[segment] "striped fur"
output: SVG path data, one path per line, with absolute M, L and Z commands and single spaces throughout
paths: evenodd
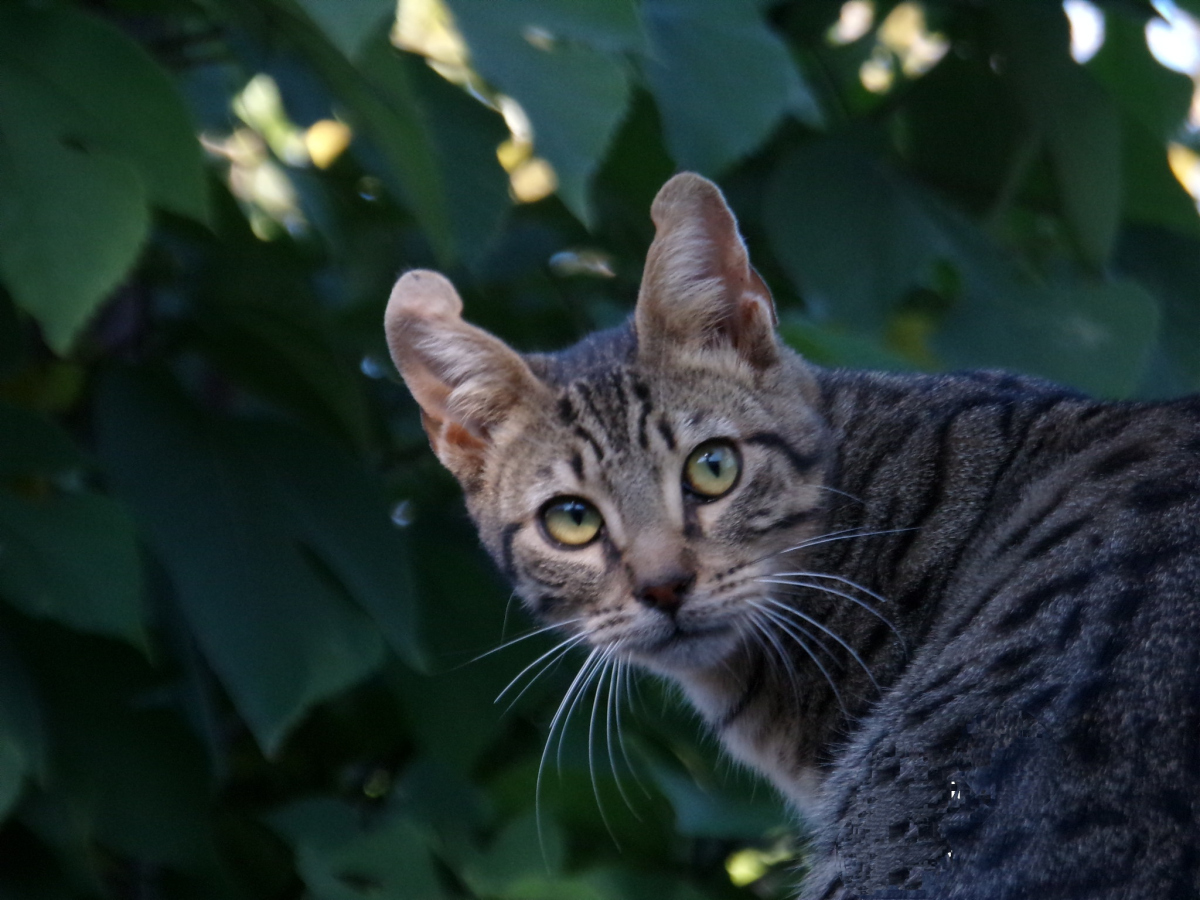
M 521 357 L 497 342 L 484 344 L 455 314 L 430 331 L 417 326 L 405 279 L 429 286 L 429 273 L 406 274 L 389 305 L 389 332 L 400 369 L 444 436 L 448 421 L 479 445 L 470 467 L 456 469 L 484 542 L 536 616 L 677 682 L 734 756 L 769 776 L 814 829 L 814 861 L 802 897 L 1095 898 L 1200 897 L 1200 401 L 1101 403 L 1039 380 L 988 372 L 941 377 L 818 370 L 774 340 L 771 308 L 718 191 L 697 176 L 677 176 L 656 203 L 657 238 L 634 320 L 558 354 Z M 713 437 L 733 440 L 743 462 L 740 480 L 727 496 L 705 503 L 680 487 L 690 451 Z M 605 524 L 598 540 L 577 550 L 556 546 L 537 523 L 540 509 L 559 495 L 584 497 L 599 509 Z M 682 585 L 678 609 L 646 603 L 645 585 Z M 486 426 L 452 421 L 455 408 L 489 411 Z M 430 386 L 431 352 L 457 381 Z M 463 383 L 478 394 L 456 407 L 452 393 Z

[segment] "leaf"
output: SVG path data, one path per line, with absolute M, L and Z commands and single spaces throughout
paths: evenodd
M 445 192 L 445 200 L 456 246 L 467 264 L 475 262 L 489 249 L 503 219 L 513 205 L 509 197 L 509 180 L 497 158 L 496 149 L 509 135 L 500 115 L 433 71 L 420 57 L 394 49 L 383 32 L 366 45 L 358 67 L 393 107 L 419 109 L 436 151 L 436 163 Z
M 218 0 L 227 16 L 261 35 L 267 45 L 282 40 L 292 47 L 328 86 L 343 108 L 342 114 L 355 133 L 377 151 L 378 157 L 364 151 L 359 140 L 350 145 L 368 169 L 373 169 L 417 219 L 443 265 L 450 265 L 457 256 L 444 196 L 445 187 L 438 173 L 436 151 L 417 109 L 385 100 L 293 0 L 262 0 L 252 6 L 237 0 Z
M 1123 114 L 1132 117 L 1154 138 L 1161 143 L 1175 136 L 1186 120 L 1194 86 L 1190 78 L 1159 63 L 1149 50 L 1143 25 L 1121 15 L 1106 16 L 1104 42 L 1085 68 L 1107 91 Z
M 145 659 L 112 642 L 101 642 L 68 631 L 34 626 L 17 632 L 43 701 L 49 748 L 47 792 L 35 795 L 30 819 L 40 836 L 63 852 L 76 852 L 96 843 L 148 865 L 201 866 L 215 856 L 210 833 L 211 780 L 200 745 L 172 710 L 146 708 L 163 678 Z
M 26 476 L 38 476 L 51 477 L 84 465 L 84 458 L 65 431 L 57 424 L 35 412 L 0 401 L 0 433 L 5 437 L 0 443 L 0 480 Z
M 69 136 L 97 146 L 133 164 L 144 184 L 148 201 L 161 209 L 206 223 L 208 215 L 208 192 L 201 148 L 187 107 L 168 75 L 143 49 L 113 26 L 68 6 L 34 10 L 17 4 L 5 4 L 0 11 L 0 70 L 8 66 L 31 75 L 49 92 L 69 103 L 74 112 Z
M 845 141 L 817 141 L 799 148 L 780 162 L 767 190 L 763 219 L 772 248 L 809 308 L 818 317 L 830 317 L 864 332 L 881 332 L 892 310 L 905 294 L 926 279 L 934 262 L 947 251 L 947 237 L 931 218 L 913 190 L 882 163 Z
M 308 14 L 322 29 L 334 45 L 348 58 L 353 58 L 368 38 L 379 30 L 381 20 L 395 18 L 396 4 L 390 0 L 299 0 L 300 4 Z
M 148 646 L 142 605 L 140 560 L 132 525 L 123 507 L 112 499 L 94 494 L 53 494 L 37 499 L 25 499 L 0 492 L 0 595 L 30 616 L 51 619 L 79 630 L 120 638 L 144 650 Z
M 178 603 L 205 655 L 266 753 L 276 752 L 287 733 L 310 707 L 361 680 L 381 663 L 383 646 L 377 629 L 354 604 L 332 570 L 344 563 L 338 553 L 311 539 L 308 522 L 295 523 L 296 505 L 288 499 L 291 458 L 307 458 L 309 437 L 296 429 L 273 435 L 266 447 L 253 426 L 212 419 L 191 408 L 166 384 L 144 375 L 112 374 L 101 385 L 97 408 L 100 456 L 115 485 L 128 500 L 148 540 L 173 578 Z M 333 468 L 320 474 L 334 494 L 349 481 L 352 498 L 362 492 L 347 472 Z M 337 519 L 329 527 L 344 527 Z
M 340 353 L 331 340 L 330 317 L 312 298 L 305 283 L 299 280 L 293 271 L 280 266 L 268 249 L 252 244 L 243 251 L 213 253 L 207 277 L 202 282 L 194 321 L 198 347 L 227 375 L 247 389 L 360 448 L 370 444 L 371 424 L 361 376 L 348 354 Z
M 361 829 L 357 813 L 344 804 L 326 797 L 288 806 L 271 816 L 271 824 L 285 835 L 295 850 L 298 873 L 313 897 L 322 900 L 439 900 L 445 896 L 440 886 L 427 840 L 416 826 L 402 817 L 395 816 L 371 829 Z
M 968 293 L 969 298 L 949 317 L 933 341 L 943 360 L 952 367 L 996 366 L 1036 374 L 1108 398 L 1126 398 L 1138 384 L 1157 336 L 1159 316 L 1157 301 L 1136 283 L 1127 281 L 1104 284 L 1071 286 L 1022 292 Z
M 1005 47 L 1017 95 L 1028 118 L 1043 139 L 1054 172 L 1063 215 L 1084 258 L 1098 267 L 1104 264 L 1112 248 L 1120 218 L 1122 203 L 1120 124 L 1114 104 L 1087 71 L 1074 62 L 1069 55 L 1069 29 L 1061 8 L 1028 4 L 994 5 L 1006 35 Z
M 15 302 L 37 320 L 50 347 L 64 356 L 95 311 L 135 261 L 149 229 L 146 188 L 131 162 L 81 138 L 90 117 L 68 97 L 38 77 L 0 66 L 0 274 Z
M 519 102 L 533 125 L 535 152 L 554 165 L 562 201 L 584 224 L 593 222 L 588 186 L 626 110 L 630 92 L 629 74 L 620 60 L 569 38 L 594 32 L 578 23 L 564 35 L 545 30 L 544 22 L 563 22 L 568 5 L 542 0 L 507 0 L 502 6 L 486 0 L 452 0 L 450 5 L 470 47 L 473 65 L 487 80 Z M 590 13 L 600 9 L 594 2 L 585 7 Z M 557 17 L 546 18 L 546 10 L 556 11 Z M 611 37 L 602 33 L 601 44 Z
M 45 778 L 46 764 L 46 738 L 41 706 L 23 664 L 4 634 L 0 634 L 0 823 L 4 820 L 15 804 L 27 775 Z
M 643 9 L 653 48 L 644 63 L 645 77 L 661 112 L 667 145 L 679 166 L 715 176 L 759 147 L 786 113 L 793 112 L 810 125 L 821 125 L 815 100 L 797 72 L 785 44 L 769 29 L 753 5 L 743 0 L 646 0 Z

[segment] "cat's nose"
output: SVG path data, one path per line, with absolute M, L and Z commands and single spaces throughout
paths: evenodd
M 685 596 L 695 579 L 693 574 L 678 573 L 662 579 L 656 579 L 655 583 L 641 586 L 637 593 L 637 599 L 649 608 L 656 609 L 669 615 L 674 615 L 682 603 Z

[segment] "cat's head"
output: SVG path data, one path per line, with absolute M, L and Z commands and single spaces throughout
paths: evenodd
M 635 315 L 626 327 L 594 336 L 562 354 L 521 356 L 498 339 L 461 319 L 462 303 L 450 282 L 435 272 L 411 271 L 398 280 L 384 321 L 393 358 L 418 403 L 434 452 L 460 481 L 485 544 L 535 615 L 662 671 L 677 672 L 718 665 L 746 639 L 763 586 L 759 581 L 786 566 L 781 554 L 812 536 L 819 523 L 829 456 L 827 432 L 813 409 L 815 384 L 805 364 L 778 341 L 771 295 L 749 261 L 734 218 L 716 186 L 699 176 L 682 173 L 663 186 L 650 210 L 657 232 L 649 251 Z

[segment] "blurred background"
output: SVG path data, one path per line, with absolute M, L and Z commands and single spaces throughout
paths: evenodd
M 1043 375 L 1107 397 L 1167 397 L 1200 387 L 1200 106 L 1193 102 L 1200 65 L 1200 1 L 872 0 L 63 0 L 0 1 L 0 898 L 617 899 L 784 898 L 804 865 L 800 832 L 768 788 L 723 759 L 670 689 L 625 672 L 576 695 L 573 714 L 551 722 L 582 657 L 547 655 L 554 640 L 533 630 L 479 548 L 456 486 L 435 461 L 384 347 L 380 318 L 392 281 L 407 267 L 446 271 L 465 297 L 468 317 L 526 351 L 554 349 L 621 320 L 633 307 L 656 189 L 676 170 L 697 170 L 722 184 L 779 307 L 784 338 L 818 364 L 933 370 L 995 365 Z

